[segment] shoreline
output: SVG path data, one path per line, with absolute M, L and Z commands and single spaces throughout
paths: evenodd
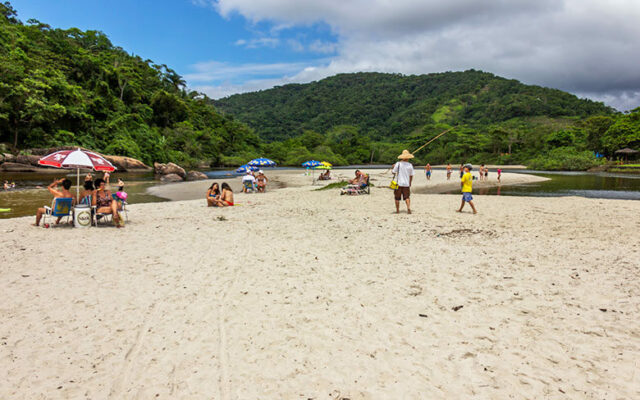
M 235 194 L 242 189 L 241 176 L 230 178 L 217 178 L 198 181 L 158 184 L 147 189 L 148 193 L 171 201 L 192 200 L 204 198 L 208 187 L 214 182 L 228 182 Z M 355 169 L 333 169 L 331 173 L 334 179 L 326 181 L 315 181 L 314 185 L 310 184 L 313 178 L 304 174 L 304 170 L 272 170 L 264 169 L 265 174 L 270 180 L 267 186 L 267 191 L 278 190 L 284 187 L 309 187 L 318 188 L 342 180 L 352 179 L 355 174 Z M 422 194 L 438 194 L 453 191 L 460 188 L 460 182 L 457 174 L 453 174 L 450 181 L 446 181 L 446 171 L 436 170 L 432 172 L 431 181 L 427 182 L 424 171 L 416 169 L 411 193 Z M 496 173 L 490 174 L 489 182 L 473 181 L 474 190 L 498 186 L 518 185 L 546 181 L 550 179 L 529 174 L 504 172 L 500 184 L 496 179 Z M 367 169 L 363 168 L 362 171 L 369 174 L 375 188 L 386 188 L 393 177 L 390 172 L 380 169 Z M 273 190 L 273 184 L 279 185 Z M 478 173 L 472 170 L 474 176 Z

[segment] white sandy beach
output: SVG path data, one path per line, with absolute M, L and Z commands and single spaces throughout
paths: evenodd
M 84 230 L 61 227 L 49 229 L 30 227 L 33 217 L 0 220 L 4 251 L 0 255 L 0 398 L 232 399 L 640 399 L 640 203 L 636 201 L 557 198 L 474 196 L 480 214 L 454 213 L 461 199 L 458 195 L 412 194 L 414 215 L 396 214 L 387 180 L 373 174 L 375 186 L 369 196 L 339 196 L 337 190 L 312 191 L 305 176 L 282 177 L 290 187 L 261 194 L 236 194 L 237 208 L 206 208 L 204 199 L 130 206 L 130 221 L 122 231 L 109 226 Z M 203 196 L 209 181 L 167 186 L 167 192 L 199 192 Z M 415 183 L 424 185 L 423 171 Z

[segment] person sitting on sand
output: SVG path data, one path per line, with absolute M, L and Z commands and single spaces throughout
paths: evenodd
M 52 194 L 54 198 L 73 198 L 72 204 L 76 204 L 76 197 L 68 190 L 72 187 L 72 183 L 69 179 L 61 178 L 54 181 L 47 187 L 48 191 Z M 38 226 L 42 218 L 46 211 L 44 207 L 38 209 L 36 215 L 36 220 L 34 226 Z M 57 186 L 62 184 L 62 190 L 59 190 Z M 58 223 L 60 219 L 58 219 L 56 223 Z
M 97 207 L 96 212 L 102 214 L 112 214 L 114 224 L 119 228 L 124 227 L 124 222 L 120 216 L 118 210 L 119 202 L 113 200 L 111 192 L 106 189 L 106 181 L 98 177 L 95 182 L 96 191 L 92 201 L 92 205 Z
M 256 176 L 257 188 L 258 192 L 264 193 L 266 189 L 266 185 L 268 181 L 268 179 L 264 174 L 262 170 L 259 170 L 257 178 Z
M 208 207 L 215 207 L 219 206 L 220 194 L 219 186 L 217 182 L 214 182 L 209 188 L 207 191 L 207 196 L 206 198 Z
M 229 185 L 225 182 L 221 184 L 222 192 L 220 200 L 219 202 L 218 202 L 220 206 L 234 206 L 234 201 L 233 192 Z
M 461 180 L 462 196 L 463 194 L 461 205 L 457 212 L 461 212 L 466 202 L 468 202 L 472 209 L 474 214 L 477 214 L 477 211 L 472 200 L 473 200 L 472 194 L 472 183 L 473 179 L 471 174 L 472 166 L 471 164 L 467 164 L 463 167 L 465 172 Z

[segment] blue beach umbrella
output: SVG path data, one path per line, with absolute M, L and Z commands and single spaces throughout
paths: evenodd
M 314 168 L 318 166 L 322 165 L 322 163 L 318 161 L 314 160 L 310 160 L 303 163 L 302 164 L 303 167 L 308 168 Z
M 276 163 L 272 160 L 265 158 L 256 158 L 258 159 L 251 160 L 247 165 L 251 166 L 260 167 L 275 167 Z
M 246 164 L 241 166 L 235 171 L 238 173 L 245 173 L 248 171 L 256 171 L 260 168 L 252 166 Z

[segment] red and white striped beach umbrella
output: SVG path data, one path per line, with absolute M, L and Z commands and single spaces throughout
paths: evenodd
M 38 162 L 41 165 L 49 166 L 66 169 L 77 169 L 77 196 L 79 196 L 80 177 L 79 173 L 80 169 L 90 169 L 98 171 L 112 172 L 117 168 L 110 163 L 110 162 L 100 155 L 95 153 L 78 148 L 77 150 L 63 150 L 52 153 L 41 158 Z
M 57 168 L 80 169 L 92 169 L 98 171 L 103 171 L 112 172 L 116 169 L 110 162 L 100 155 L 92 152 L 79 149 L 75 150 L 63 150 L 55 152 L 41 158 L 38 162 L 41 165 L 52 166 Z

